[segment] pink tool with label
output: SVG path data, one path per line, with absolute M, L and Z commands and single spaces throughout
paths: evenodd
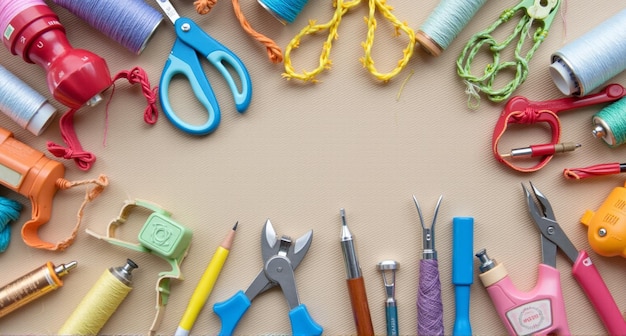
M 626 325 L 619 309 L 598 271 L 585 251 L 578 251 L 568 238 L 556 220 L 551 205 L 545 196 L 531 184 L 533 195 L 523 186 L 529 210 L 537 227 L 541 232 L 542 261 L 539 267 L 537 285 L 529 292 L 519 291 L 512 282 L 503 264 L 498 263 L 488 257 L 484 249 L 475 254 L 480 261 L 480 279 L 486 288 L 499 315 L 511 335 L 524 335 L 571 334 L 568 325 L 560 282 L 560 273 L 556 267 L 557 250 L 561 249 L 573 265 L 572 270 L 573 275 L 594 307 L 610 335 L 626 335 Z

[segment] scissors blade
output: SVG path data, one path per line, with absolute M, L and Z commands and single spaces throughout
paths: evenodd
M 180 18 L 180 16 L 173 6 L 169 0 L 156 0 L 156 1 L 165 13 L 168 18 L 170 19 L 173 24 Z

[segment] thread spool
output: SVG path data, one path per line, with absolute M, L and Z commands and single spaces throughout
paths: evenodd
M 57 15 L 41 0 L 21 0 L 19 1 L 0 1 L 0 31 L 3 37 L 2 41 L 10 52 L 23 58 L 25 62 L 37 64 L 47 72 L 47 83 L 50 91 L 56 100 L 71 108 L 76 109 L 86 104 L 93 105 L 97 103 L 102 99 L 100 93 L 110 87 L 112 83 L 108 67 L 104 59 L 86 50 L 73 48 L 67 39 L 64 26 L 60 23 Z
M 20 126 L 38 137 L 48 126 L 56 114 L 56 109 L 40 94 L 5 68 L 0 65 L 0 110 Z
M 62 278 L 68 274 L 72 270 L 77 267 L 77 261 L 72 261 L 68 263 L 56 266 L 49 262 L 38 268 L 33 270 L 10 283 L 0 288 L 0 318 L 31 302 L 63 286 Z
M 308 2 L 308 0 L 258 0 L 258 3 L 263 7 L 277 19 L 284 24 L 288 23 L 292 23 L 300 13 Z
M 138 267 L 132 260 L 128 259 L 126 265 L 119 267 L 113 267 L 106 270 L 82 300 L 69 318 L 61 328 L 58 333 L 60 335 L 97 335 L 101 329 L 132 289 L 132 270 Z
M 416 33 L 416 40 L 427 52 L 433 56 L 438 56 L 447 48 L 460 32 L 469 22 L 480 8 L 486 3 L 486 0 L 442 0 L 434 10 Z
M 112 0 L 83 0 L 79 1 L 71 0 L 53 0 L 54 3 L 64 8 L 110 38 L 114 40 L 138 56 L 143 51 L 156 29 L 162 21 L 163 17 L 158 11 L 141 0 L 128 0 L 124 1 Z
M 593 136 L 597 138 L 601 138 L 611 147 L 616 147 L 625 143 L 626 143 L 626 119 L 624 116 L 624 111 L 626 111 L 626 98 L 623 98 L 605 107 L 592 117 L 593 130 L 592 131 Z
M 560 91 L 567 95 L 583 96 L 591 92 L 618 74 L 626 69 L 626 28 L 626 8 L 585 34 L 560 49 L 551 56 L 552 62 L 550 69 L 550 73 L 555 84 Z

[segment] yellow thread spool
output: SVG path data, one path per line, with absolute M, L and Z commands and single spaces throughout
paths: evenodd
M 131 271 L 138 267 L 132 260 L 127 259 L 127 264 L 121 267 L 114 267 L 107 269 L 90 290 L 58 332 L 61 335 L 97 335 L 101 329 L 124 299 L 131 290 L 132 278 Z

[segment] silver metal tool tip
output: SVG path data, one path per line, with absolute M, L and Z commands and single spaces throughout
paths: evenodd
M 340 213 L 342 220 L 342 225 L 345 226 L 347 225 L 346 219 L 345 210 L 344 208 L 340 208 Z

